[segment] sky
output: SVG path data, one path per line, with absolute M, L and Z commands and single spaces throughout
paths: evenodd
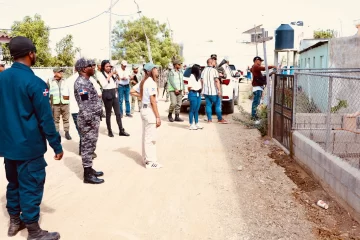
M 270 36 L 274 36 L 274 31 L 281 24 L 300 20 L 304 22 L 304 28 L 297 27 L 299 32 L 304 32 L 306 38 L 310 38 L 314 29 L 336 29 L 341 36 L 351 36 L 357 32 L 353 21 L 360 18 L 360 1 L 346 0 L 339 1 L 313 0 L 294 1 L 288 4 L 261 0 L 257 0 L 255 5 L 250 2 L 235 0 L 183 0 L 179 1 L 161 0 L 136 0 L 143 15 L 149 17 L 157 19 L 162 23 L 169 23 L 173 32 L 174 41 L 184 45 L 184 51 L 185 63 L 205 62 L 212 52 L 218 54 L 219 58 L 226 56 L 234 63 L 242 66 L 238 68 L 245 68 L 256 54 L 255 46 L 239 43 L 243 40 L 249 40 L 249 36 L 241 33 L 260 23 L 268 31 Z M 47 0 L 14 0 L 10 1 L 0 0 L 0 28 L 10 28 L 13 22 L 21 20 L 27 15 L 40 14 L 49 27 L 58 27 L 73 24 L 91 18 L 108 9 L 110 5 L 110 0 L 63 0 L 59 1 Z M 50 31 L 50 46 L 54 52 L 56 42 L 68 34 L 73 34 L 75 46 L 80 47 L 82 56 L 101 59 L 109 58 L 109 14 L 106 13 L 91 21 L 74 27 Z M 119 0 L 112 10 L 114 14 L 111 23 L 114 28 L 117 20 L 134 20 L 138 18 L 136 5 L 133 0 Z M 273 58 L 274 40 L 267 42 L 267 53 L 270 63 Z M 263 45 L 258 45 L 259 55 L 264 56 Z M 132 15 L 130 16 L 116 16 L 118 15 Z

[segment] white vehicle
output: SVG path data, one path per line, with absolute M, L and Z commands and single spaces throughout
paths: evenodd
M 222 112 L 225 114 L 230 114 L 234 112 L 234 105 L 237 105 L 239 100 L 239 80 L 240 74 L 233 74 L 231 69 L 228 64 L 224 63 L 222 66 L 224 69 L 227 76 L 226 79 L 221 79 L 220 84 L 221 82 L 222 94 Z M 185 96 L 183 96 L 181 110 L 184 111 L 188 109 L 190 104 L 188 100 L 188 90 L 187 88 L 188 80 L 191 74 L 191 68 L 187 68 L 184 73 Z M 201 105 L 205 107 L 205 99 L 203 96 L 202 99 Z M 201 67 L 201 71 L 205 68 Z

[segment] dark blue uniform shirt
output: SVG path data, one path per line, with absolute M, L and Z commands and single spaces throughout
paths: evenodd
M 48 88 L 45 82 L 34 74 L 30 68 L 23 64 L 15 62 L 10 69 L 6 70 L 0 74 L 0 155 L 11 160 L 28 160 L 37 158 L 43 155 L 47 150 L 46 138 L 56 154 L 63 152 L 59 133 L 56 131 L 49 100 Z

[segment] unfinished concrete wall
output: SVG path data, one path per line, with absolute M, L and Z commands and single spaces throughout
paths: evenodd
M 352 36 L 350 37 L 334 38 L 329 41 L 329 68 L 359 68 L 360 56 L 360 36 Z
M 360 171 L 354 168 L 339 158 L 329 153 L 325 152 L 318 144 L 306 137 L 298 131 L 294 131 L 292 136 L 293 144 L 293 155 L 295 159 L 309 171 L 314 175 L 325 188 L 329 188 L 341 198 L 343 204 L 347 209 L 352 210 L 352 215 L 359 220 L 360 218 Z

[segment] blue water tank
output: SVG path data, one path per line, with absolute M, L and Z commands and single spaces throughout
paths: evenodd
M 275 50 L 289 49 L 293 49 L 294 47 L 294 29 L 288 24 L 281 24 L 275 31 Z

